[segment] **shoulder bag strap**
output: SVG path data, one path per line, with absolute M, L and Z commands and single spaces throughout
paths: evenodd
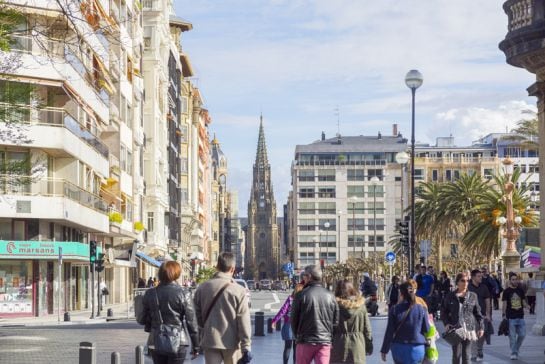
M 230 281 L 221 288 L 215 296 L 207 310 L 203 318 L 203 327 L 206 322 L 212 310 L 212 309 L 220 296 L 221 296 L 223 292 L 227 287 L 227 286 L 231 284 L 231 281 Z
M 392 338 L 396 338 L 397 334 L 402 326 L 406 320 L 410 311 L 411 311 L 412 307 L 411 305 L 405 312 L 404 316 L 403 317 L 395 331 Z
M 158 314 L 160 321 L 161 326 L 163 324 L 163 320 L 160 308 L 157 292 L 157 290 L 158 289 L 154 288 L 153 289 L 155 293 L 156 302 Z

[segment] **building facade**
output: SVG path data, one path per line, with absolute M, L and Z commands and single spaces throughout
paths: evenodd
M 262 116 L 260 120 L 258 142 L 255 162 L 253 168 L 253 179 L 251 192 L 248 208 L 247 245 L 245 255 L 246 259 L 245 264 L 245 276 L 250 279 L 262 279 L 267 278 L 272 279 L 277 278 L 279 270 L 279 256 L 280 252 L 279 243 L 279 234 L 277 220 L 276 202 L 274 198 L 271 176 L 271 168 L 268 160 Z
M 407 150 L 407 141 L 396 131 L 394 136 L 353 136 L 328 138 L 322 133 L 322 139 L 306 145 L 297 145 L 292 166 L 292 190 L 289 195 L 287 206 L 288 212 L 288 252 L 298 269 L 310 264 L 320 264 L 325 265 L 337 262 L 344 262 L 351 257 L 370 258 L 375 252 L 382 257 L 390 237 L 394 234 L 402 214 L 402 199 L 403 169 L 395 160 L 396 153 Z

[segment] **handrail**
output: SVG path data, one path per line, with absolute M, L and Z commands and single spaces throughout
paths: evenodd
M 44 177 L 38 178 L 32 176 L 10 175 L 1 174 L 0 177 L 0 190 L 1 194 L 10 194 L 30 196 L 66 197 L 82 205 L 103 213 L 107 213 L 108 206 L 104 200 L 99 196 L 80 187 L 67 180 L 59 178 Z

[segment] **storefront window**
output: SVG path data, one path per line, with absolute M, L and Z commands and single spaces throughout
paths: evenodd
M 11 313 L 9 314 L 23 313 L 32 314 L 32 262 L 26 261 L 4 261 L 0 263 L 0 313 Z

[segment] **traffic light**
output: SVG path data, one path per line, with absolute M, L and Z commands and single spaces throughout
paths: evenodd
M 401 236 L 400 241 L 402 245 L 404 253 L 408 253 L 409 245 L 409 222 L 407 221 L 401 221 L 403 222 L 399 222 L 399 231 Z
M 321 269 L 324 269 L 325 265 L 325 261 L 324 259 L 320 259 L 320 265 Z
M 89 260 L 91 264 L 94 264 L 96 260 L 97 252 L 97 248 L 96 241 L 90 241 L 90 242 L 89 246 L 90 250 Z
M 105 267 L 104 266 L 104 258 L 105 254 L 101 253 L 99 253 L 97 259 L 95 263 L 96 265 L 96 270 L 97 272 L 101 272 L 103 271 Z

